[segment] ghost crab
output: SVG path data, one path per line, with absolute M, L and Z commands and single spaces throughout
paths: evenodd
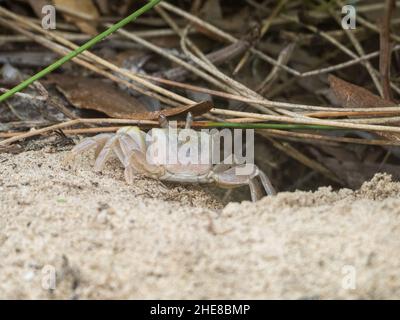
M 268 195 L 274 195 L 275 191 L 268 177 L 255 164 L 237 165 L 238 164 L 231 165 L 221 164 L 213 165 L 211 161 L 196 163 L 166 163 L 152 158 L 152 153 L 149 153 L 149 145 L 146 139 L 146 133 L 142 131 L 137 126 L 125 127 L 118 130 L 116 134 L 100 134 L 83 140 L 72 149 L 70 156 L 72 158 L 81 153 L 91 149 L 95 148 L 95 162 L 94 167 L 95 171 L 101 171 L 104 167 L 107 161 L 113 152 L 124 166 L 125 170 L 124 175 L 128 184 L 132 184 L 135 173 L 155 179 L 173 182 L 186 183 L 215 184 L 222 188 L 233 188 L 248 185 L 250 190 L 251 198 L 253 202 L 257 201 L 257 186 L 255 180 L 258 176 L 265 191 Z M 159 120 L 162 128 L 153 128 L 149 133 L 151 137 L 166 137 L 166 131 L 172 128 L 165 116 L 161 116 Z M 185 128 L 190 134 L 198 137 L 206 135 L 206 139 L 212 139 L 211 135 L 191 129 L 192 115 L 188 112 Z M 251 167 L 251 173 L 237 175 L 237 170 L 246 168 Z M 174 128 L 179 132 L 183 129 Z M 167 140 L 172 138 L 167 135 Z

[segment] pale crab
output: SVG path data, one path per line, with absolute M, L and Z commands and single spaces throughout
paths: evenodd
M 229 189 L 247 185 L 249 186 L 251 198 L 253 202 L 258 200 L 259 189 L 255 180 L 258 176 L 262 185 L 268 195 L 272 195 L 276 194 L 275 190 L 266 174 L 253 164 L 250 165 L 251 173 L 243 174 L 237 174 L 237 170 L 244 168 L 245 165 L 233 165 L 219 164 L 213 165 L 211 161 L 196 163 L 169 163 L 152 158 L 153 153 L 149 152 L 149 145 L 146 133 L 135 126 L 120 128 L 116 134 L 100 134 L 83 140 L 73 148 L 69 157 L 72 158 L 85 151 L 95 148 L 95 162 L 94 167 L 95 171 L 101 171 L 104 167 L 106 162 L 113 152 L 125 167 L 125 178 L 128 184 L 133 184 L 134 175 L 138 174 L 155 179 L 173 182 L 186 183 L 211 184 L 215 184 L 220 187 Z M 163 115 L 160 119 L 161 128 L 155 128 L 151 129 L 147 136 L 154 137 L 166 136 L 171 139 L 166 133 L 170 134 L 171 125 Z M 185 128 L 192 135 L 208 139 L 212 139 L 211 135 L 191 129 L 192 115 L 188 112 Z M 179 132 L 184 129 L 174 128 Z

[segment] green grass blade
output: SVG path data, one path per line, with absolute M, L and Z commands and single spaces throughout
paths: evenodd
M 90 48 L 110 35 L 119 29 L 125 26 L 136 19 L 141 15 L 150 10 L 162 0 L 152 0 L 129 16 L 120 21 L 112 26 L 102 33 L 98 35 L 67 55 L 63 57 L 38 73 L 26 80 L 21 83 L 0 96 L 0 103 L 11 97 L 16 93 L 22 91 L 31 84 L 55 70 L 64 64 Z

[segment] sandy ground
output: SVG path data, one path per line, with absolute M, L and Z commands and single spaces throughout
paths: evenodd
M 47 148 L 15 155 L 0 154 L 0 298 L 51 298 L 74 299 L 100 298 L 239 299 L 287 298 L 293 299 L 358 298 L 400 298 L 400 184 L 392 182 L 389 176 L 378 175 L 358 191 L 344 190 L 333 192 L 327 187 L 313 193 L 302 192 L 282 193 L 275 197 L 267 197 L 255 204 L 248 202 L 228 204 L 225 208 L 205 189 L 199 187 L 167 186 L 159 182 L 138 177 L 133 186 L 127 186 L 123 180 L 122 169 L 115 163 L 111 163 L 103 175 L 92 172 L 92 155 L 81 157 L 71 166 L 63 164 L 65 153 Z M 54 273 L 56 281 L 54 290 L 48 288 Z

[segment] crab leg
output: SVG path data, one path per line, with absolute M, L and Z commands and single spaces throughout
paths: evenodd
M 258 200 L 258 196 L 257 187 L 254 180 L 252 179 L 250 179 L 248 183 L 250 189 L 250 193 L 252 201 L 252 202 L 256 202 Z
M 126 134 L 124 134 L 120 136 L 120 145 L 122 150 L 125 155 L 125 156 L 129 156 L 132 151 L 135 150 L 139 150 L 143 152 L 145 152 L 145 148 L 144 150 L 142 150 L 140 145 L 130 136 Z
M 73 159 L 74 157 L 80 153 L 82 153 L 96 147 L 95 155 L 96 159 L 99 153 L 106 143 L 113 135 L 111 134 L 99 134 L 99 135 L 92 137 L 84 139 L 72 149 L 69 155 L 67 160 Z
M 236 170 L 239 166 L 233 167 L 225 171 L 221 172 L 217 172 L 213 171 L 212 178 L 220 187 L 227 188 L 233 188 L 245 185 L 249 185 L 252 201 L 256 201 L 258 197 L 257 196 L 257 187 L 255 184 L 254 178 L 259 177 L 263 186 L 265 190 L 268 195 L 275 195 L 276 193 L 271 183 L 266 175 L 254 165 L 254 170 L 252 174 L 246 175 L 237 175 Z
M 96 171 L 101 171 L 104 167 L 106 162 L 109 158 L 111 154 L 111 152 L 116 148 L 114 148 L 117 142 L 118 144 L 118 138 L 120 138 L 116 135 L 109 139 L 105 144 L 103 148 L 98 155 L 95 162 L 94 169 Z
M 169 123 L 165 115 L 163 114 L 162 113 L 159 117 L 158 121 L 159 121 L 161 127 L 167 129 L 169 128 Z
M 129 165 L 125 167 L 124 173 L 125 179 L 128 184 L 133 184 L 135 174 L 139 173 L 133 168 L 134 167 Z
M 126 167 L 132 167 L 141 173 L 155 178 L 158 178 L 164 174 L 164 170 L 161 166 L 153 165 L 147 162 L 146 159 L 145 155 L 141 152 L 137 150 L 133 150 L 127 160 Z
M 114 153 L 115 153 L 122 164 L 125 165 L 126 157 L 121 147 L 120 139 L 118 139 L 118 143 L 115 143 L 113 147 L 113 149 Z
M 193 121 L 193 116 L 191 112 L 188 112 L 187 114 L 185 126 L 185 129 L 191 129 L 191 128 Z
M 276 195 L 276 191 L 272 184 L 270 180 L 264 172 L 257 168 L 258 176 L 259 176 L 263 186 L 265 190 L 268 195 Z

